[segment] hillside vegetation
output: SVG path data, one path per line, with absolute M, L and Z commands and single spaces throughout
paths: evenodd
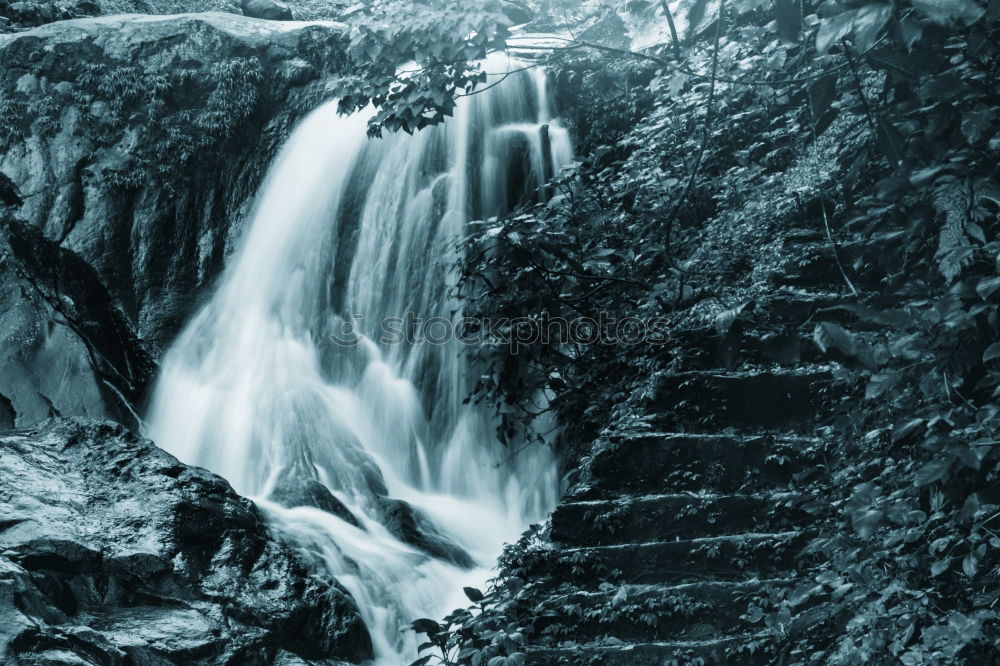
M 488 367 L 477 397 L 498 405 L 510 437 L 542 409 L 560 416 L 569 470 L 606 425 L 634 420 L 662 377 L 696 366 L 705 353 L 733 367 L 829 362 L 845 396 L 815 424 L 829 446 L 818 465 L 830 482 L 822 528 L 808 548 L 811 584 L 751 608 L 755 620 L 785 636 L 784 663 L 984 663 L 996 657 L 1000 488 L 998 481 L 998 250 L 998 58 L 1000 3 L 965 0 L 859 3 L 733 0 L 720 2 L 635 2 L 593 7 L 605 29 L 599 39 L 570 38 L 546 58 L 583 151 L 577 169 L 552 183 L 549 203 L 484 224 L 470 236 L 466 277 L 471 309 L 495 317 L 667 317 L 673 336 L 669 345 L 527 345 L 514 357 L 494 346 L 477 351 Z M 506 625 L 519 583 L 506 585 L 539 541 L 533 536 L 514 548 L 492 595 L 442 624 L 420 622 L 414 628 L 429 635 L 428 652 L 456 663 L 522 663 L 525 645 L 538 641 L 532 626 Z M 775 287 L 775 275 L 801 289 L 823 284 L 828 296 L 790 326 L 758 313 L 802 304 Z M 808 631 L 786 635 L 791 622 L 817 603 Z M 649 48 L 629 39 L 624 30 L 667 36 Z M 816 240 L 787 249 L 795 235 Z M 748 339 L 763 352 L 748 358 Z M 539 407 L 540 389 L 553 398 Z

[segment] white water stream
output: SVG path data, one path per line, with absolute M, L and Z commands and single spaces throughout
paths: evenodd
M 461 100 L 456 116 L 443 126 L 369 141 L 364 115 L 338 116 L 334 101 L 313 112 L 292 135 L 270 171 L 244 237 L 210 301 L 185 328 L 164 359 L 148 417 L 148 436 L 185 462 L 204 466 L 228 479 L 238 492 L 254 498 L 281 530 L 322 561 L 355 598 L 371 634 L 379 665 L 398 666 L 415 657 L 414 635 L 400 630 L 416 617 L 439 617 L 463 603 L 462 585 L 482 585 L 502 546 L 555 506 L 558 490 L 557 465 L 546 447 L 531 446 L 516 455 L 496 441 L 494 420 L 480 407 L 463 404 L 476 375 L 457 342 L 410 344 L 382 340 L 381 325 L 387 317 L 462 318 L 453 295 L 458 238 L 468 221 L 503 214 L 520 200 L 537 197 L 545 175 L 573 158 L 567 133 L 550 115 L 544 74 L 536 71 L 513 75 L 492 88 Z M 336 343 L 331 336 L 344 337 L 342 323 L 353 318 L 364 334 L 356 347 Z M 400 516 L 411 517 L 424 541 L 400 534 Z M 308 505 L 321 496 L 347 509 L 338 515 Z

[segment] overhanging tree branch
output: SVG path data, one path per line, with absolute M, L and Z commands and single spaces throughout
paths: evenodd
M 671 35 L 674 53 L 677 61 L 681 61 L 681 52 L 679 39 L 673 19 L 672 14 L 666 0 L 660 0 L 660 4 L 668 24 Z
M 710 79 L 713 75 L 696 72 L 685 65 L 679 65 L 658 56 L 648 53 L 566 38 L 554 37 L 546 37 L 551 40 L 566 42 L 570 46 L 560 47 L 533 45 L 514 45 L 513 48 L 517 50 L 544 51 L 566 51 L 584 49 L 590 49 L 630 57 L 655 63 L 667 69 L 700 79 Z M 815 74 L 793 78 L 768 80 L 764 79 L 735 79 L 715 75 L 716 82 L 738 85 L 756 86 L 763 85 L 789 85 L 809 82 L 827 75 L 831 72 L 847 68 L 849 64 L 845 62 L 835 66 L 827 68 Z M 511 38 L 509 43 L 518 38 Z

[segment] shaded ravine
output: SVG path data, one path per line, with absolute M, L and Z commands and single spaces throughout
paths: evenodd
M 406 317 L 439 318 L 432 328 L 416 327 L 440 338 L 462 318 L 455 296 L 457 240 L 469 220 L 507 213 L 515 204 L 541 195 L 544 179 L 573 157 L 567 131 L 550 118 L 544 73 L 524 71 L 461 101 L 453 120 L 420 133 L 368 140 L 364 115 L 338 116 L 334 101 L 313 112 L 294 133 L 272 168 L 241 246 L 223 275 L 218 290 L 165 356 L 148 415 L 148 436 L 182 460 L 220 473 L 241 493 L 255 498 L 280 528 L 333 573 L 357 601 L 372 636 L 378 663 L 397 665 L 415 654 L 413 638 L 399 629 L 418 616 L 439 616 L 459 603 L 462 584 L 481 584 L 505 541 L 512 541 L 529 522 L 543 517 L 558 501 L 557 463 L 548 449 L 533 446 L 515 455 L 495 439 L 496 424 L 486 410 L 464 403 L 476 375 L 455 339 L 437 344 L 398 339 Z M 487 63 L 492 71 L 505 71 L 510 64 L 503 60 Z

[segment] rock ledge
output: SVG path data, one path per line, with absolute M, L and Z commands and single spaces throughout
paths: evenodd
M 0 434 L 0 576 L 0 662 L 26 664 L 204 664 L 337 663 L 370 659 L 371 642 L 353 601 L 335 582 L 310 570 L 287 545 L 275 537 L 253 503 L 238 496 L 224 480 L 198 468 L 189 467 L 120 426 L 104 422 L 54 419 L 36 428 Z

